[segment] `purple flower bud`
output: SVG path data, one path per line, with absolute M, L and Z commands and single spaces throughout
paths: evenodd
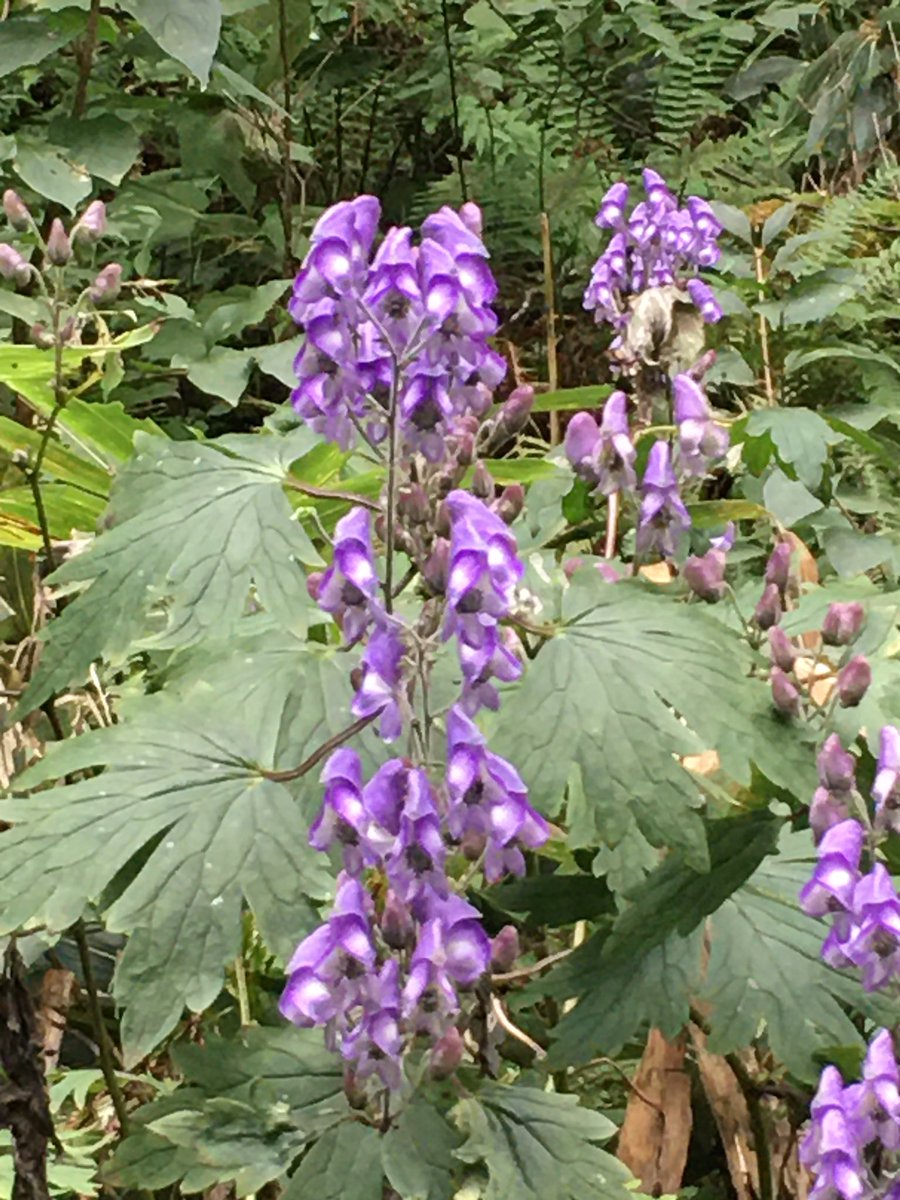
M 29 210 L 17 193 L 11 189 L 6 189 L 3 194 L 2 203 L 5 215 L 12 228 L 18 232 L 23 232 L 29 229 L 31 222 Z
M 484 462 L 479 460 L 475 466 L 471 483 L 471 492 L 481 500 L 493 499 L 495 492 L 495 482 Z
M 30 268 L 23 256 L 12 246 L 6 243 L 0 243 L 0 277 L 12 281 L 18 286 L 23 286 L 28 280 L 30 276 Z
M 70 241 L 63 224 L 59 218 L 55 218 L 52 223 L 50 233 L 47 240 L 47 256 L 52 265 L 60 267 L 65 266 L 70 260 L 72 256 L 72 250 Z
M 876 775 L 872 790 L 872 795 L 876 803 L 876 826 L 881 829 L 889 829 L 900 833 L 900 729 L 892 725 L 887 725 L 882 728 L 880 739 L 880 751 L 878 759 Z
M 99 199 L 91 202 L 76 224 L 73 230 L 73 240 L 93 243 L 99 240 L 105 232 L 107 227 L 106 210 L 105 204 Z
M 464 1041 L 458 1029 L 455 1025 L 449 1028 L 435 1044 L 431 1052 L 429 1060 L 429 1068 L 431 1077 L 436 1080 L 445 1080 L 454 1074 L 462 1061 L 464 1054 Z
M 423 576 L 429 587 L 435 595 L 443 595 L 446 590 L 449 573 L 450 557 L 450 543 L 446 538 L 440 537 L 435 539 L 431 553 L 423 569 Z
M 564 573 L 567 579 L 571 579 L 577 571 L 585 565 L 584 559 L 578 555 L 564 562 L 563 567 Z
M 497 973 L 504 973 L 510 971 L 520 955 L 520 943 L 517 929 L 512 925 L 505 925 L 491 941 L 491 970 Z
M 505 487 L 495 503 L 494 510 L 507 525 L 511 525 L 522 512 L 525 504 L 525 490 L 523 484 L 512 484 Z
M 382 937 L 389 948 L 400 951 L 411 948 L 415 940 L 415 929 L 413 920 L 408 908 L 392 890 L 388 892 L 380 924 Z
M 609 563 L 601 561 L 596 564 L 596 569 L 605 582 L 612 584 L 620 581 L 622 577 L 621 573 Z
M 860 703 L 867 691 L 872 681 L 872 674 L 871 667 L 866 657 L 861 654 L 852 659 L 839 671 L 836 683 L 839 700 L 842 707 L 855 707 Z
M 474 461 L 476 442 L 475 436 L 472 432 L 464 431 L 457 437 L 456 450 L 456 459 L 459 466 L 464 467 L 468 467 Z
M 482 211 L 476 203 L 469 201 L 461 206 L 459 210 L 459 216 L 466 229 L 480 239 L 483 227 Z
M 595 219 L 595 224 L 599 227 L 613 227 L 621 224 L 628 199 L 629 190 L 627 184 L 621 181 L 611 186 L 602 199 L 600 209 Z
M 800 692 L 785 673 L 775 665 L 770 672 L 770 683 L 773 702 L 778 711 L 787 716 L 793 717 L 800 714 Z
M 782 671 L 788 672 L 792 671 L 797 656 L 797 652 L 793 642 L 779 625 L 773 625 L 768 628 L 767 634 L 771 659 Z
M 783 611 L 779 589 L 775 583 L 768 583 L 764 590 L 763 594 L 754 611 L 754 619 L 760 630 L 767 630 L 780 621 Z
M 833 827 L 848 819 L 849 809 L 845 799 L 849 797 L 849 792 L 831 792 L 825 787 L 818 787 L 814 793 L 809 812 L 809 821 L 816 845 L 820 842 L 825 833 Z
M 310 572 L 306 578 L 306 589 L 309 596 L 314 602 L 318 603 L 319 596 L 323 577 L 323 572 Z
M 54 338 L 52 333 L 42 322 L 37 322 L 30 328 L 30 336 L 34 345 L 41 349 L 48 349 L 54 345 Z
M 862 629 L 865 619 L 865 610 L 860 602 L 836 603 L 830 604 L 823 622 L 822 631 L 823 642 L 829 645 L 848 645 L 855 641 Z
M 727 586 L 724 581 L 726 555 L 723 550 L 712 549 L 702 556 L 690 556 L 686 561 L 682 570 L 682 574 L 692 593 L 710 604 L 719 600 L 726 594 Z
M 522 385 L 513 390 L 503 405 L 498 416 L 497 427 L 498 434 L 505 439 L 513 437 L 526 427 L 534 402 L 534 388 L 529 385 Z
M 823 786 L 831 791 L 840 792 L 848 791 L 855 787 L 855 760 L 852 754 L 844 749 L 837 734 L 831 734 L 826 740 L 817 758 L 817 767 L 820 781 Z
M 786 540 L 778 543 L 772 552 L 766 566 L 765 575 L 766 583 L 775 585 L 782 596 L 788 591 L 791 575 L 792 547 Z
M 121 288 L 122 266 L 117 263 L 112 263 L 103 268 L 95 278 L 88 293 L 91 302 L 96 306 L 105 303 L 113 303 L 118 297 Z
M 698 278 L 688 280 L 687 289 L 692 301 L 700 313 L 704 321 L 708 323 L 714 323 L 719 321 L 723 314 L 722 310 L 711 287 Z
M 421 484 L 413 482 L 400 489 L 397 500 L 397 511 L 400 516 L 407 519 L 411 524 L 423 524 L 429 521 L 431 514 L 431 505 L 427 493 Z

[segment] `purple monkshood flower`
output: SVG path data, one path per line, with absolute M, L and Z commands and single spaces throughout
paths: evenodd
M 485 838 L 484 872 L 487 880 L 494 884 L 507 873 L 522 875 L 526 867 L 520 846 L 534 849 L 544 844 L 549 836 L 549 824 L 528 803 L 526 787 L 513 766 L 486 748 L 486 738 L 457 705 L 448 714 L 447 788 L 449 805 L 447 816 L 447 827 L 452 836 L 461 840 L 469 833 Z
M 369 514 L 363 508 L 354 508 L 337 523 L 335 530 L 333 563 L 324 574 L 319 585 L 318 600 L 319 606 L 338 620 L 347 643 L 353 644 L 361 639 L 370 624 L 379 581 L 375 567 L 371 538 Z
M 504 683 L 513 682 L 521 676 L 523 651 L 519 638 L 513 630 L 506 628 L 487 627 L 485 631 L 484 644 L 476 649 L 463 642 L 458 643 L 459 658 L 463 674 L 463 681 L 459 704 L 463 711 L 471 718 L 483 707 L 495 711 L 499 708 L 500 698 L 494 679 Z
M 877 765 L 877 771 L 871 794 L 876 802 L 876 812 L 875 823 L 877 828 L 900 832 L 900 729 L 892 725 L 887 725 L 882 728 L 880 738 L 880 749 Z
M 837 1194 L 844 1200 L 860 1200 L 866 1189 L 866 1172 L 862 1159 L 865 1135 L 864 1125 L 855 1115 L 855 1090 L 844 1088 L 840 1074 L 834 1066 L 828 1066 L 823 1070 L 818 1090 L 811 1106 L 811 1127 L 800 1145 L 800 1160 L 817 1178 L 810 1195 L 815 1200 L 832 1200 Z
M 726 593 L 725 572 L 728 551 L 733 547 L 735 536 L 735 526 L 731 521 L 722 535 L 710 539 L 710 549 L 702 556 L 692 555 L 686 561 L 682 570 L 682 575 L 694 595 L 709 603 L 718 602 Z
M 376 957 L 371 924 L 372 902 L 358 881 L 348 876 L 340 876 L 334 908 L 327 922 L 301 942 L 287 966 L 288 979 L 279 1004 L 281 1015 L 299 1026 L 329 1025 L 333 1039 L 345 1025 L 348 1012 L 360 1002 L 365 975 L 374 968 Z
M 341 1045 L 343 1059 L 354 1064 L 354 1076 L 361 1081 L 374 1075 L 391 1091 L 398 1092 L 402 1085 L 402 1057 L 406 1042 L 401 1033 L 401 1000 L 399 963 L 394 959 L 388 959 L 377 974 L 367 979 L 362 1005 L 362 1016 L 354 1027 L 344 1034 Z
M 423 925 L 410 961 L 409 975 L 403 991 L 403 1011 L 417 1029 L 439 1036 L 446 1027 L 446 1018 L 459 1011 L 457 986 L 468 987 L 475 983 L 488 968 L 491 954 L 490 941 L 484 929 L 479 911 L 458 896 L 449 896 L 435 907 L 431 918 Z
M 358 875 L 364 866 L 374 866 L 378 860 L 367 846 L 367 835 L 371 820 L 363 802 L 362 789 L 362 768 L 358 754 L 349 748 L 340 748 L 328 758 L 320 779 L 325 785 L 322 809 L 310 828 L 309 839 L 311 847 L 326 852 L 336 840 L 342 848 L 344 868 L 349 875 Z
M 863 1066 L 862 1074 L 864 1083 L 860 1107 L 873 1124 L 873 1141 L 876 1137 L 886 1149 L 895 1150 L 900 1148 L 900 1074 L 890 1031 L 882 1029 L 875 1034 L 870 1043 Z
M 364 717 L 380 713 L 379 734 L 383 741 L 390 743 L 400 736 L 403 726 L 401 707 L 404 681 L 401 666 L 406 649 L 398 624 L 394 624 L 385 616 L 381 616 L 376 627 L 370 636 L 361 660 L 362 680 L 352 702 L 351 711 L 355 717 Z
M 856 640 L 865 622 L 865 609 L 860 602 L 836 603 L 830 605 L 823 620 L 822 631 L 823 643 L 830 645 L 847 645 Z
M 865 835 L 864 827 L 857 821 L 850 819 L 832 827 L 825 833 L 817 848 L 818 861 L 812 877 L 800 892 L 800 904 L 807 914 L 820 917 L 829 914 L 846 914 L 854 907 L 854 890 L 860 878 L 859 867 Z
M 455 490 L 448 496 L 446 504 L 451 526 L 450 558 L 447 588 L 448 609 L 444 629 L 445 640 L 455 633 L 462 644 L 483 652 L 484 662 L 471 661 L 463 667 L 479 677 L 495 649 L 488 633 L 512 607 L 517 583 L 524 573 L 524 567 L 517 557 L 515 537 L 501 519 L 480 500 L 466 492 Z
M 699 384 L 688 374 L 680 374 L 673 380 L 674 416 L 678 429 L 679 464 L 688 475 L 699 476 L 704 474 L 712 461 L 722 457 L 728 449 L 729 433 L 714 422 L 709 404 Z
M 820 785 L 815 791 L 810 809 L 810 824 L 815 839 L 818 843 L 827 830 L 847 819 L 850 809 L 851 795 L 855 785 L 855 758 L 843 748 L 837 734 L 830 734 L 816 758 Z M 785 636 L 778 625 L 769 630 L 770 640 L 775 633 Z
M 601 423 L 599 428 L 590 413 L 579 413 L 570 421 L 566 431 L 565 444 L 566 453 L 576 473 L 594 487 L 597 492 L 606 495 L 619 491 L 632 491 L 636 484 L 634 465 L 636 450 L 630 436 L 627 413 L 628 398 L 623 391 L 614 391 L 604 405 Z
M 602 229 L 611 229 L 613 234 L 606 248 L 594 264 L 590 282 L 584 294 L 584 308 L 594 311 L 596 321 L 606 321 L 621 329 L 629 322 L 628 297 L 647 288 L 674 284 L 687 285 L 688 294 L 705 321 L 717 321 L 723 313 L 709 286 L 695 276 L 697 271 L 715 264 L 721 255 L 716 241 L 722 228 L 708 203 L 698 197 L 689 197 L 685 208 L 680 208 L 663 178 L 650 167 L 641 173 L 646 200 L 639 202 L 626 219 L 629 190 L 624 182 L 615 183 L 603 198 L 595 223 Z
M 879 990 L 900 973 L 900 903 L 890 875 L 882 863 L 876 863 L 868 874 L 858 881 L 854 889 L 852 904 L 855 926 L 842 948 L 848 960 L 862 970 L 863 984 L 867 991 Z
M 690 528 L 691 520 L 679 494 L 677 481 L 672 467 L 668 443 L 661 440 L 652 446 L 641 485 L 641 499 L 639 523 L 636 540 L 637 553 L 642 556 L 655 552 L 666 558 L 674 557 L 682 534 Z

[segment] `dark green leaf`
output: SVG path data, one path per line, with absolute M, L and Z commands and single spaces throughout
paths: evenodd
M 813 495 L 803 483 L 789 478 L 781 469 L 775 468 L 763 486 L 763 497 L 767 508 L 779 522 L 787 528 L 791 528 L 824 507 L 823 502 Z
M 842 435 L 835 432 L 818 413 L 802 408 L 757 409 L 749 418 L 746 431 L 752 438 L 768 432 L 776 448 L 781 461 L 794 467 L 798 477 L 808 488 L 814 489 L 819 485 L 830 446 L 842 440 Z
M 323 1134 L 300 1163 L 283 1194 L 285 1200 L 308 1200 L 313 1196 L 318 1200 L 382 1200 L 383 1179 L 380 1138 L 373 1127 L 356 1122 L 346 1122 Z
M 550 875 L 541 875 L 511 881 L 485 891 L 482 895 L 487 903 L 505 913 L 529 919 L 530 924 L 557 927 L 582 919 L 590 919 L 611 909 L 611 899 L 609 889 L 603 881 L 590 875 L 557 873 Z
M 122 6 L 138 20 L 165 52 L 188 68 L 204 86 L 208 81 L 212 62 L 218 45 L 221 21 L 221 0 L 166 0 L 165 5 L 156 0 L 122 0 Z
M 24 183 L 46 199 L 57 202 L 71 212 L 91 192 L 91 178 L 87 170 L 70 159 L 65 150 L 43 142 L 20 136 L 17 140 L 17 146 L 14 169 Z
M 629 1173 L 617 1159 L 596 1145 L 611 1138 L 616 1128 L 599 1113 L 580 1107 L 576 1096 L 553 1093 L 519 1086 L 511 1087 L 489 1084 L 474 1098 L 461 1100 L 457 1110 L 460 1123 L 468 1139 L 456 1153 L 464 1162 L 484 1164 L 489 1177 L 483 1200 L 548 1200 L 585 1200 L 589 1197 L 625 1199 L 633 1194 L 628 1188 Z
M 387 1180 L 403 1200 L 450 1200 L 454 1193 L 453 1172 L 459 1169 L 452 1156 L 460 1143 L 459 1136 L 436 1109 L 420 1098 L 403 1111 L 398 1121 L 382 1139 L 382 1163 Z
M 37 64 L 54 52 L 64 48 L 75 35 L 76 29 L 64 33 L 49 24 L 45 16 L 20 14 L 9 17 L 4 21 L 0 46 L 0 78 L 24 67 Z
M 86 168 L 93 175 L 116 185 L 120 184 L 140 153 L 140 144 L 133 127 L 110 112 L 95 117 L 75 119 L 66 118 L 53 121 L 50 127 L 51 137 L 56 144 L 66 147 L 67 157 Z
M 606 400 L 613 390 L 610 385 L 587 385 L 538 394 L 535 398 L 533 412 L 547 412 L 589 409 L 596 409 Z

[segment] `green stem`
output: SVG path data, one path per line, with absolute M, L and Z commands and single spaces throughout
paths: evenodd
M 89 1003 L 91 1018 L 98 1045 L 102 1072 L 119 1123 L 121 1135 L 127 1137 L 129 1126 L 129 1118 L 124 1098 L 119 1085 L 111 1043 L 102 1012 L 83 922 L 79 920 L 73 927 L 73 935 L 77 946 Z

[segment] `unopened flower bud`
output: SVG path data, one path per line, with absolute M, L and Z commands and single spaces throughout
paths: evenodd
M 518 932 L 514 925 L 505 925 L 491 941 L 491 970 L 497 973 L 504 973 L 510 971 L 520 955 L 520 945 Z
M 107 227 L 106 211 L 105 204 L 99 200 L 95 200 L 89 205 L 76 224 L 73 230 L 73 240 L 89 242 L 96 242 L 103 236 Z
M 54 337 L 50 330 L 41 322 L 37 322 L 31 327 L 30 336 L 34 345 L 41 349 L 50 349 L 54 344 Z
M 797 688 L 784 672 L 776 666 L 771 669 L 770 680 L 772 699 L 774 704 L 778 711 L 787 716 L 797 716 L 800 712 L 800 694 Z
M 382 935 L 387 946 L 394 950 L 403 950 L 409 948 L 414 940 L 414 925 L 412 917 L 406 905 L 402 903 L 393 891 L 389 891 L 386 900 L 380 923 Z
M 368 1096 L 364 1085 L 359 1081 L 355 1072 L 349 1067 L 344 1070 L 344 1083 L 343 1087 L 344 1093 L 350 1107 L 357 1111 L 364 1111 L 368 1106 Z
M 468 830 L 463 836 L 461 842 L 460 847 L 463 854 L 466 859 L 471 862 L 477 862 L 485 850 L 487 840 L 485 835 L 474 830 Z
M 576 556 L 566 561 L 563 565 L 563 571 L 567 579 L 571 580 L 576 571 L 585 565 L 584 559 L 579 556 Z
M 431 1077 L 436 1080 L 444 1080 L 453 1075 L 462 1061 L 464 1054 L 464 1042 L 462 1036 L 456 1026 L 453 1026 L 436 1042 L 431 1052 L 429 1063 Z
M 64 266 L 71 260 L 72 254 L 71 244 L 63 223 L 59 218 L 55 218 L 52 223 L 50 233 L 47 240 L 47 256 L 51 264 L 60 267 Z
M 797 655 L 797 651 L 793 642 L 779 625 L 773 625 L 768 630 L 768 642 L 771 659 L 781 670 L 788 672 L 792 671 Z
M 511 484 L 504 488 L 494 506 L 494 510 L 504 523 L 508 525 L 512 524 L 523 510 L 525 502 L 525 490 L 522 484 Z
M 310 572 L 306 578 L 306 589 L 309 596 L 314 602 L 318 603 L 320 589 L 323 577 L 323 572 Z
M 820 783 L 827 789 L 837 792 L 848 791 L 855 786 L 855 760 L 852 754 L 844 749 L 837 734 L 831 734 L 826 740 L 817 757 L 817 766 Z
M 31 221 L 29 210 L 17 193 L 11 189 L 6 189 L 3 194 L 2 201 L 3 209 L 7 219 L 12 228 L 18 232 L 24 232 L 30 227 Z
M 833 793 L 825 787 L 818 787 L 814 793 L 809 813 L 810 827 L 813 833 L 814 840 L 817 844 L 828 830 L 849 817 L 849 810 L 844 798 L 848 793 Z
M 456 459 L 459 466 L 464 467 L 468 467 L 474 461 L 476 443 L 475 434 L 469 431 L 465 431 L 457 438 Z
M 773 582 L 769 582 L 764 590 L 763 594 L 754 611 L 754 619 L 758 627 L 762 630 L 767 630 L 779 622 L 782 615 L 781 595 L 778 586 Z
M 713 549 L 701 556 L 690 556 L 686 561 L 682 570 L 682 574 L 692 593 L 700 599 L 710 603 L 720 600 L 725 594 L 727 587 L 724 581 L 726 554 L 720 550 Z
M 786 593 L 790 582 L 792 550 L 790 542 L 782 541 L 777 544 L 769 558 L 766 566 L 765 575 L 765 583 L 774 585 L 783 597 Z
M 483 223 L 482 216 L 482 211 L 478 205 L 471 201 L 467 201 L 459 208 L 459 217 L 467 229 L 472 233 L 479 237 L 481 236 Z
M 431 506 L 426 491 L 420 483 L 411 483 L 399 491 L 397 503 L 397 510 L 400 516 L 405 518 L 412 524 L 423 524 L 429 520 L 431 513 Z
M 534 388 L 530 385 L 523 385 L 514 389 L 502 406 L 497 419 L 496 438 L 505 440 L 515 436 L 524 429 L 529 419 L 534 402 Z
M 596 564 L 596 569 L 606 583 L 616 583 L 620 581 L 622 577 L 621 573 L 609 563 L 601 561 Z
M 18 250 L 6 243 L 0 243 L 0 277 L 14 282 L 16 286 L 20 286 L 27 281 L 30 271 L 27 262 Z
M 841 603 L 835 602 L 828 607 L 822 626 L 822 636 L 825 644 L 841 646 L 850 644 L 857 639 L 865 621 L 865 611 L 862 604 L 858 602 Z
M 839 700 L 842 707 L 855 707 L 860 703 L 867 691 L 872 681 L 872 674 L 871 667 L 866 657 L 861 654 L 852 659 L 839 671 L 836 683 Z
M 349 672 L 349 678 L 354 692 L 358 692 L 362 686 L 364 679 L 364 672 L 362 667 L 356 666 Z
M 91 301 L 95 306 L 104 303 L 113 303 L 117 298 L 121 289 L 122 268 L 121 264 L 113 263 L 103 268 L 95 278 L 88 293 Z
M 482 460 L 475 464 L 470 491 L 480 499 L 485 500 L 493 498 L 495 491 L 495 484 L 492 476 Z
M 435 539 L 431 552 L 423 570 L 423 578 L 435 595 L 443 595 L 446 590 L 448 578 L 450 557 L 450 545 L 447 539 L 440 537 Z

